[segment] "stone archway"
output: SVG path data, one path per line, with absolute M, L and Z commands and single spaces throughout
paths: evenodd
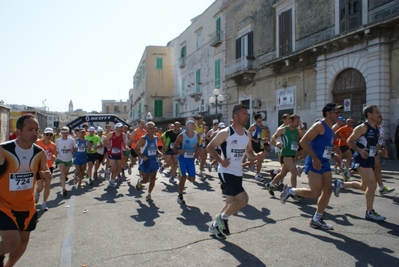
M 333 98 L 333 102 L 344 105 L 344 99 L 350 99 L 350 111 L 342 112 L 341 114 L 345 119 L 352 116 L 355 120 L 355 124 L 358 121 L 363 119 L 363 113 L 362 115 L 363 106 L 366 102 L 366 83 L 362 73 L 357 70 L 353 68 L 348 68 L 337 75 L 334 84 L 332 92 Z

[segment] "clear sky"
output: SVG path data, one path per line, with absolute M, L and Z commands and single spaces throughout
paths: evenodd
M 101 111 L 101 100 L 110 99 L 127 101 L 128 92 L 132 85 L 132 78 L 146 46 L 151 45 L 166 46 L 167 42 L 175 38 L 190 25 L 190 19 L 204 12 L 215 0 L 46 0 L 1 0 L 0 5 L 0 99 L 7 104 L 24 104 L 36 107 L 43 107 L 43 101 L 50 111 L 67 111 L 70 99 L 74 104 L 74 109 L 83 109 L 87 111 Z

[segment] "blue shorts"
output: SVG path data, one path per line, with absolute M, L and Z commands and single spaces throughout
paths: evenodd
M 179 168 L 180 176 L 183 177 L 188 175 L 190 177 L 194 177 L 194 179 L 196 175 L 195 172 L 195 167 L 194 158 L 188 158 L 180 157 L 179 155 L 178 160 L 179 164 Z
M 79 166 L 86 165 L 88 161 L 88 159 L 86 153 L 82 154 L 84 155 L 78 155 L 80 154 L 76 155 L 76 156 L 73 162 L 74 165 Z
M 352 171 L 353 170 L 355 170 L 359 167 L 367 168 L 371 168 L 374 170 L 375 159 L 374 157 L 370 157 L 366 159 L 364 159 L 356 152 L 355 152 L 351 166 Z
M 145 161 L 141 158 L 140 157 L 138 169 L 143 172 L 148 174 L 153 172 L 157 172 L 158 168 L 159 167 L 157 162 L 156 157 L 150 157 Z
M 330 161 L 321 161 L 321 163 L 322 165 L 320 170 L 316 170 L 313 168 L 313 164 L 311 160 L 310 164 L 309 162 L 306 162 L 304 170 L 305 174 L 307 174 L 309 170 L 315 173 L 322 174 L 326 172 L 331 172 L 331 166 L 329 162 Z
M 237 176 L 227 173 L 218 173 L 219 178 L 226 191 L 226 195 L 231 196 L 235 196 L 245 191 L 242 185 L 242 177 Z

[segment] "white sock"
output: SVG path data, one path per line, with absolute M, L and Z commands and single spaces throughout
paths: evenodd
M 317 213 L 314 214 L 313 221 L 318 222 L 323 216 L 323 214 L 315 212 Z
M 379 188 L 380 191 L 383 191 L 384 187 L 384 185 L 381 185 Z
M 229 216 L 227 216 L 224 212 L 221 214 L 221 218 L 225 220 L 228 220 Z

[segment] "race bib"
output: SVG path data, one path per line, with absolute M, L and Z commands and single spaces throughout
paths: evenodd
M 193 158 L 195 153 L 194 151 L 185 151 L 184 153 L 184 157 L 187 158 Z
M 174 147 L 174 142 L 171 142 L 170 144 L 170 148 L 173 149 Z
M 11 173 L 9 176 L 9 190 L 12 191 L 21 191 L 25 190 L 30 189 L 33 187 L 34 177 L 34 173 L 32 172 L 29 172 L 25 173 Z
M 148 149 L 148 156 L 155 156 L 157 152 L 157 150 L 155 149 Z
M 292 142 L 291 145 L 291 150 L 293 151 L 297 151 L 299 146 L 298 147 L 298 143 L 296 142 Z
M 78 147 L 78 150 L 76 151 L 81 152 L 85 152 L 86 148 L 85 150 L 85 147 Z
M 112 148 L 111 153 L 113 154 L 117 154 L 121 152 L 121 149 L 119 148 Z
M 47 160 L 51 160 L 52 159 L 52 155 L 51 151 L 47 150 L 45 150 L 45 152 Z
M 375 157 L 376 153 L 376 146 L 370 146 L 368 154 L 369 154 L 369 157 Z
M 333 148 L 331 147 L 326 146 L 323 153 L 322 157 L 327 159 L 331 159 L 332 154 L 333 150 Z
M 257 134 L 257 139 L 260 139 L 260 133 Z
M 245 151 L 245 149 L 232 149 L 231 151 L 233 158 L 234 161 L 241 161 L 244 155 Z

